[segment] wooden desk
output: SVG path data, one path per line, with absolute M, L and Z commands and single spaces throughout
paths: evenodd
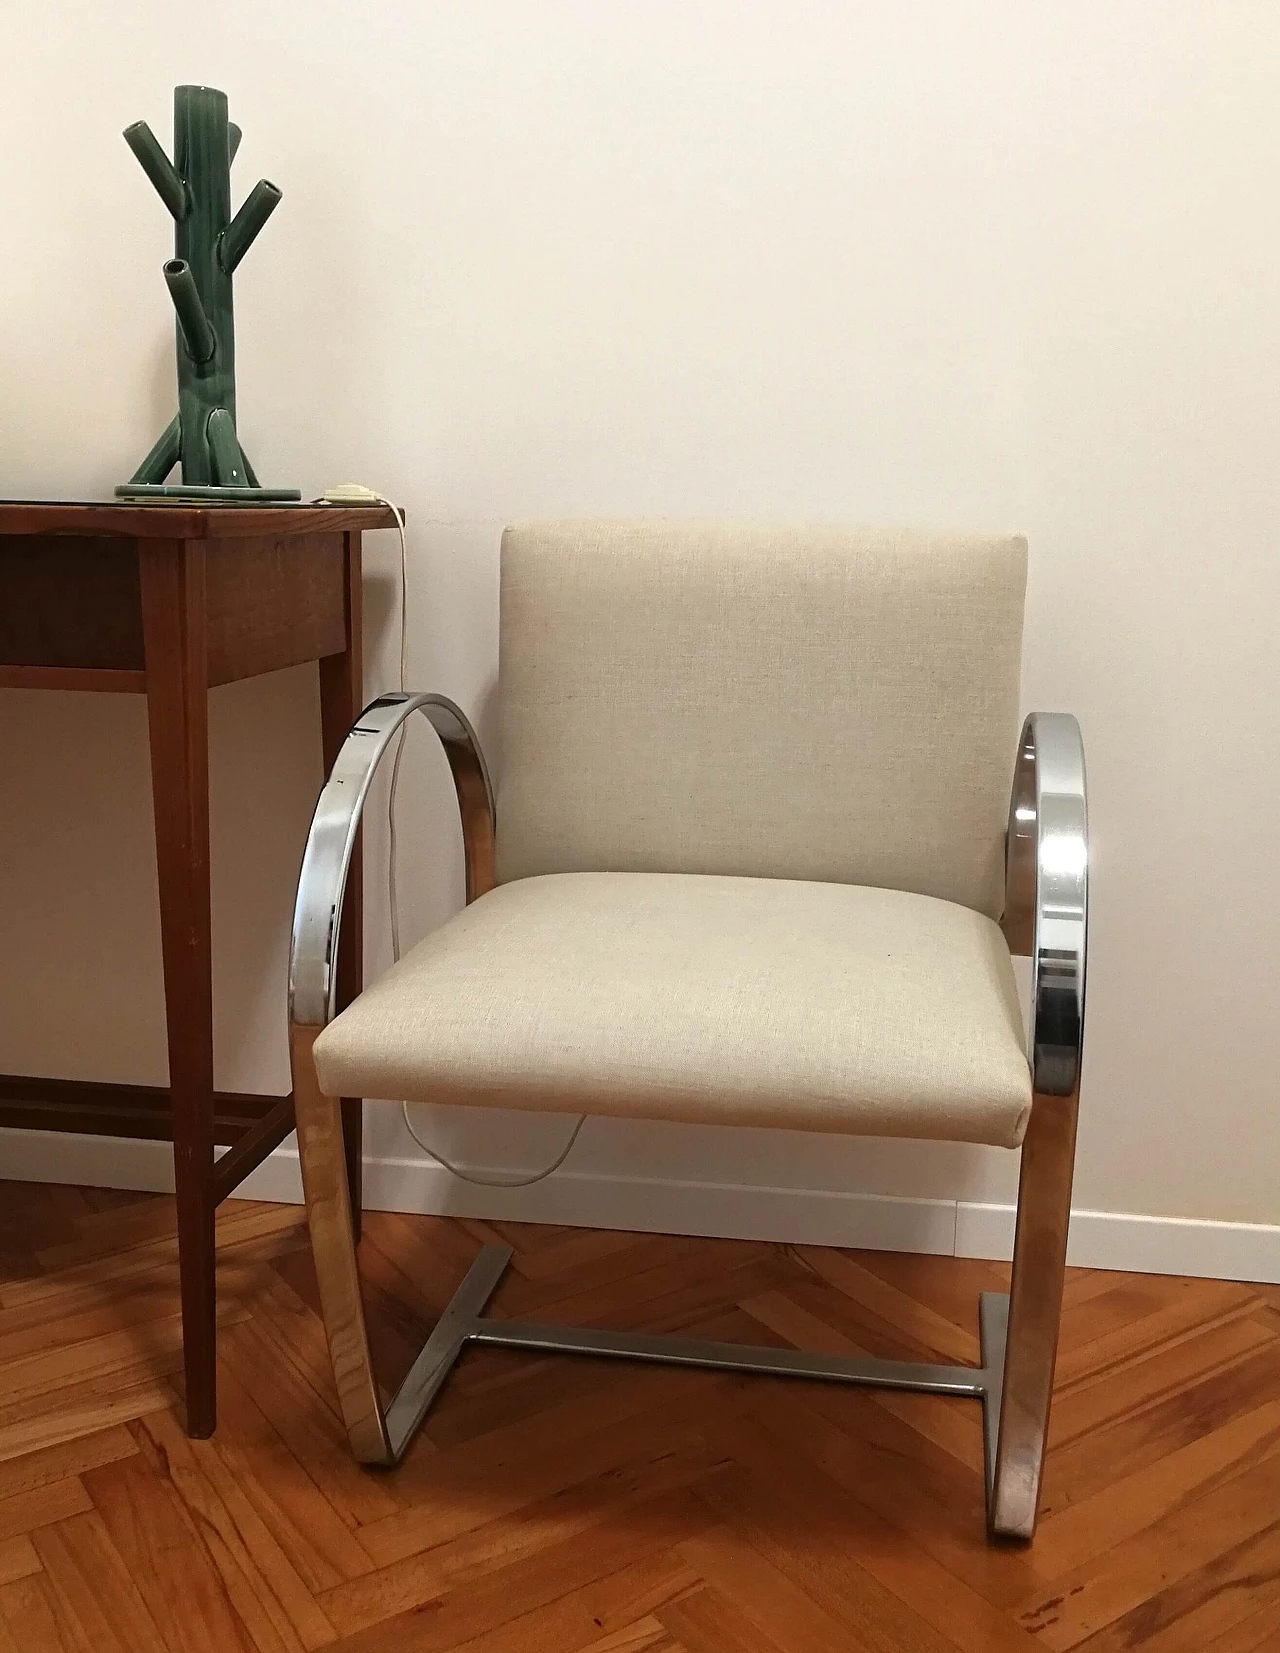
M 15 1076 L 0 1077 L 0 1125 L 173 1140 L 177 1202 L 188 1432 L 205 1438 L 216 1426 L 214 1208 L 293 1128 L 292 1097 L 216 1094 L 213 1084 L 207 736 L 207 693 L 214 686 L 312 660 L 318 661 L 325 771 L 362 706 L 361 633 L 361 533 L 395 521 L 386 507 L 235 507 L 125 502 L 94 504 L 0 503 L 0 686 L 144 693 L 147 697 L 160 903 L 170 1082 L 166 1089 Z M 339 997 L 347 1003 L 362 981 L 360 875 L 352 875 L 343 923 Z M 344 1103 L 344 1132 L 354 1208 L 360 1205 L 360 1101 Z M 214 1144 L 232 1144 L 215 1163 Z

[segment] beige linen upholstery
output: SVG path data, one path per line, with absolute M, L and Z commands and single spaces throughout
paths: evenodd
M 1019 1145 L 1030 1113 L 1031 1085 L 1009 952 L 997 925 L 966 907 L 915 894 L 849 885 L 691 875 L 585 873 L 534 877 L 497 887 L 427 937 L 321 1032 L 313 1047 L 317 1076 L 325 1093 L 436 1102 Z
M 1003 892 L 1002 847 L 1016 735 L 1027 544 L 1021 538 L 815 528 L 580 522 L 513 527 L 504 535 L 501 610 L 501 733 L 497 820 L 498 879 L 504 882 L 552 872 L 608 871 L 712 873 L 873 885 L 937 896 L 998 918 Z

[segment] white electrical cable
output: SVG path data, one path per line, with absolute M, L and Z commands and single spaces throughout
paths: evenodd
M 575 1144 L 587 1117 L 579 1116 L 562 1150 L 549 1166 L 531 1175 L 485 1175 L 462 1170 L 419 1135 L 412 1122 L 409 1102 L 401 1101 L 404 1126 L 422 1151 L 456 1177 L 473 1185 L 503 1188 L 526 1187 L 547 1179 L 562 1166 Z M 325 497 L 328 503 L 351 502 L 357 495 L 365 501 L 383 503 L 393 512 L 399 536 L 400 568 L 400 617 L 399 690 L 404 694 L 407 683 L 407 618 L 408 578 L 404 512 L 385 496 L 350 485 L 343 489 L 328 490 Z M 388 894 L 393 961 L 398 963 L 401 955 L 397 872 L 397 839 L 395 806 L 407 728 L 407 724 L 400 727 L 392 766 L 387 806 L 388 842 Z

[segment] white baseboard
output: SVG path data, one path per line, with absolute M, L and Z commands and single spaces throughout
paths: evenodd
M 6 1180 L 43 1182 L 160 1192 L 174 1191 L 173 1150 L 170 1142 L 105 1136 L 70 1134 L 5 1127 L 0 1129 L 0 1177 Z
M 1012 1205 L 566 1172 L 524 1189 L 483 1188 L 462 1182 L 438 1166 L 414 1157 L 367 1158 L 364 1201 L 372 1209 L 811 1244 L 1008 1260 L 1012 1253 L 1014 1210 Z M 1280 1226 L 1078 1209 L 1072 1213 L 1069 1262 L 1082 1267 L 1280 1283 Z M 69 1135 L 0 1128 L 0 1178 L 166 1191 L 173 1188 L 172 1151 L 169 1143 Z M 296 1150 L 290 1139 L 240 1185 L 239 1195 L 296 1204 L 302 1197 Z
M 1173 1274 L 1268 1283 L 1280 1283 L 1280 1226 L 1076 1209 L 1072 1211 L 1067 1262 L 1080 1267 L 1142 1273 Z M 1012 1257 L 1015 1214 L 1014 1206 L 960 1202 L 958 1206 L 955 1255 L 1008 1261 Z

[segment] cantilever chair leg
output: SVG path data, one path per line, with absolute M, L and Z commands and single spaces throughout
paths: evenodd
M 372 1365 L 360 1289 L 355 1230 L 347 1180 L 341 1101 L 323 1094 L 316 1083 L 311 1050 L 318 1029 L 296 1026 L 292 1031 L 292 1062 L 297 1140 L 321 1305 L 341 1409 L 353 1451 L 359 1461 L 373 1464 L 394 1462 Z
M 1029 1539 L 1035 1528 L 1054 1374 L 1064 1282 L 1079 1093 L 1066 1096 L 1036 1095 L 1022 1151 L 1017 1220 L 1004 1371 L 996 1444 L 994 1418 L 988 1417 L 988 1462 L 995 1461 L 988 1501 L 989 1526 L 994 1534 Z

